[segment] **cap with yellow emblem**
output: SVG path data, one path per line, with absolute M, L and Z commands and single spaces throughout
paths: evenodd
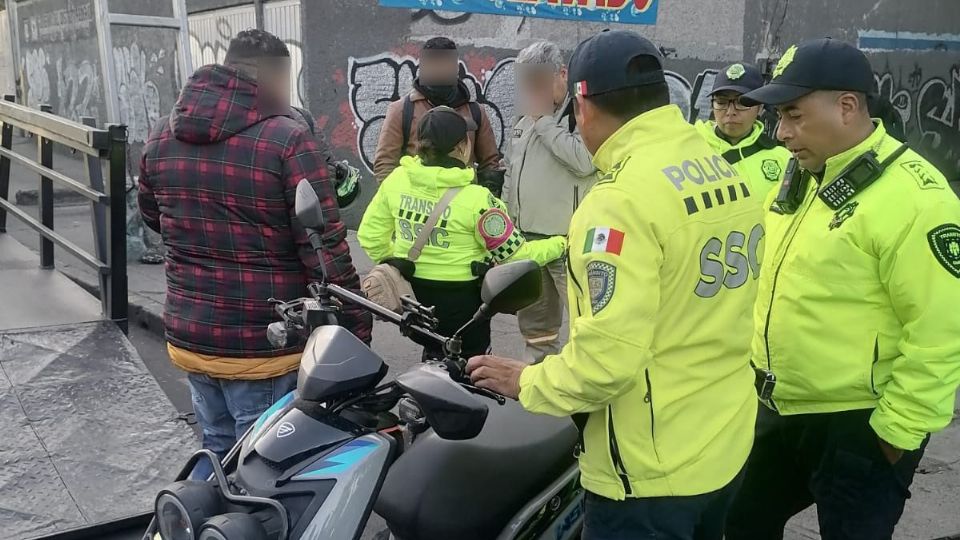
M 716 76 L 713 88 L 710 94 L 711 96 L 724 91 L 733 91 L 741 94 L 745 94 L 762 87 L 764 83 L 762 75 L 759 69 L 751 64 L 743 63 L 736 63 L 722 69 Z
M 876 85 L 871 65 L 863 52 L 852 45 L 839 40 L 826 38 L 811 40 L 790 47 L 783 55 L 773 71 L 773 77 L 770 83 L 741 97 L 741 102 L 747 105 L 780 105 L 794 101 L 816 90 L 832 90 L 858 92 L 869 94 L 876 94 Z

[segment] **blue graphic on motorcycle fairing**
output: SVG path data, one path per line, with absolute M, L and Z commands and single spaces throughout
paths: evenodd
M 262 414 L 257 420 L 250 436 L 255 437 L 265 424 L 266 420 L 292 402 L 294 398 L 294 393 L 290 392 L 275 403 Z
M 341 474 L 347 471 L 376 449 L 377 445 L 370 441 L 358 439 L 343 445 L 327 455 L 321 460 L 311 465 L 307 471 L 295 476 L 292 480 L 313 479 L 320 477 Z

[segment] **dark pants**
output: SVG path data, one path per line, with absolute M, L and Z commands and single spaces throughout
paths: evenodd
M 823 414 L 781 416 L 760 405 L 757 422 L 756 439 L 747 467 L 743 485 L 730 511 L 726 535 L 729 540 L 755 540 L 782 539 L 786 521 L 815 502 L 817 508 L 821 537 L 825 540 L 875 540 L 890 539 L 903 511 L 905 500 L 910 497 L 909 487 L 926 445 L 926 440 L 919 450 L 908 452 L 894 465 L 890 464 L 879 445 L 877 436 L 868 423 L 872 409 Z
M 726 486 L 714 492 L 695 496 L 638 498 L 615 501 L 588 492 L 586 498 L 585 522 L 581 540 L 722 540 L 726 514 L 743 476 L 742 472 Z
M 432 306 L 436 308 L 435 314 L 439 321 L 437 333 L 449 337 L 470 320 L 481 305 L 479 281 L 461 282 L 449 282 L 415 279 L 410 281 L 418 301 L 425 306 Z M 489 350 L 491 339 L 491 329 L 489 319 L 476 324 L 462 336 L 462 351 L 465 358 L 485 354 Z M 433 344 L 424 340 L 415 340 L 424 346 L 424 358 L 440 358 L 444 356 L 442 346 Z

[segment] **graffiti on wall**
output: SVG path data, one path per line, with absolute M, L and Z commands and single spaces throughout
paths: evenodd
M 412 57 L 389 53 L 365 58 L 348 58 L 349 101 L 357 129 L 357 152 L 368 169 L 372 171 L 373 160 L 381 127 L 390 103 L 399 100 L 412 89 L 417 69 L 417 61 Z M 491 123 L 498 145 L 503 141 L 505 126 L 510 124 L 513 114 L 514 58 L 508 58 L 497 63 L 488 71 L 473 73 L 462 60 L 460 66 L 461 78 L 466 85 L 472 98 L 484 108 Z
M 925 78 L 923 68 L 917 64 L 904 78 L 902 72 L 899 76 L 890 71 L 874 74 L 882 98 L 888 99 L 905 123 L 908 140 L 952 181 L 960 180 L 960 102 L 960 65 L 953 65 L 947 73 Z
M 154 75 L 164 76 L 165 69 L 162 62 L 167 52 L 162 49 L 156 52 L 151 52 L 148 60 L 147 51 L 141 49 L 137 43 L 127 47 L 114 47 L 114 56 L 118 87 L 119 108 L 120 122 L 127 125 L 129 141 L 135 143 L 145 143 L 154 125 L 160 117 L 160 92 L 157 85 L 152 79 Z
M 190 47 L 192 62 L 195 67 L 224 62 L 230 41 L 239 32 L 256 26 L 253 5 L 239 8 L 232 8 L 192 15 L 188 18 Z M 300 32 L 300 4 L 276 3 L 265 5 L 264 29 L 283 40 L 290 52 L 292 70 L 291 75 L 291 103 L 296 106 L 304 106 L 306 94 L 304 75 L 304 60 Z
M 405 96 L 412 89 L 418 66 L 416 58 L 391 52 L 364 58 L 349 58 L 347 73 L 349 104 L 356 130 L 356 152 L 371 172 L 379 135 L 389 104 Z M 474 99 L 484 107 L 491 122 L 498 145 L 502 146 L 506 131 L 514 122 L 515 83 L 514 68 L 515 58 L 495 59 L 467 53 L 460 66 L 461 76 Z M 670 70 L 666 74 L 672 103 L 677 104 L 689 120 L 708 119 L 710 112 L 708 90 L 712 87 L 717 70 L 710 69 L 699 73 L 692 84 L 683 76 Z
M 49 104 L 58 115 L 77 121 L 84 116 L 92 116 L 102 121 L 104 95 L 97 44 L 93 2 L 88 0 L 70 0 L 66 2 L 36 2 L 19 6 L 20 18 L 18 22 L 20 45 L 19 73 L 22 77 L 21 89 L 25 103 L 32 107 Z

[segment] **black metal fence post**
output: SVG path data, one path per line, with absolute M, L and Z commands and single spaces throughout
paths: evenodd
M 107 217 L 108 205 L 101 202 L 91 201 L 92 223 L 94 242 L 95 255 L 104 265 L 109 265 L 107 231 Z M 101 158 L 85 154 L 84 159 L 86 167 L 88 183 L 91 188 L 99 192 L 105 193 Z M 109 285 L 107 273 L 99 272 L 99 279 L 100 291 L 106 291 Z M 92 117 L 81 117 L 81 124 L 91 127 L 96 128 L 96 119 Z
M 9 199 L 9 183 L 11 166 L 9 157 L 4 156 L 0 156 L 0 199 Z M 12 150 L 13 125 L 5 121 L 0 129 L 0 147 L 8 150 Z M 6 233 L 6 222 L 7 212 L 0 206 L 0 233 Z M 6 95 L 2 98 L 6 101 L 12 102 L 16 99 L 14 95 Z
M 109 242 L 109 285 L 103 296 L 106 302 L 104 306 L 109 318 L 115 322 L 125 334 L 128 330 L 128 290 L 126 260 L 127 249 L 126 238 L 126 185 L 127 167 L 126 162 L 127 128 L 123 125 L 109 124 L 107 128 L 109 132 L 110 143 L 109 154 L 109 175 L 110 221 L 107 231 Z
M 40 179 L 40 195 L 39 200 L 40 218 L 41 224 L 52 230 L 54 229 L 54 215 L 53 180 L 41 174 Z M 53 169 L 53 162 L 52 141 L 42 136 L 38 138 L 38 161 L 42 166 Z M 54 243 L 44 235 L 40 235 L 40 255 L 42 268 L 54 268 Z M 52 106 L 44 104 L 40 106 L 41 112 L 52 113 Z

